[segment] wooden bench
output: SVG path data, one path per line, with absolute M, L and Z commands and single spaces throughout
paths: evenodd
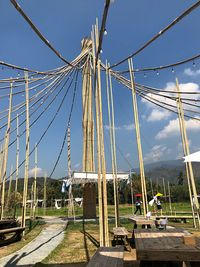
M 16 220 L 14 219 L 2 219 L 4 220 L 0 220 L 0 230 L 5 229 L 12 228 L 13 227 L 17 227 L 18 225 Z
M 129 245 L 128 239 L 128 235 L 129 233 L 126 229 L 125 227 L 116 227 L 114 228 L 113 229 L 114 241 L 116 241 L 116 245 L 118 245 L 119 244 L 119 240 L 121 241 L 120 243 L 121 245 L 122 241 L 125 246 L 128 245 Z
M 14 242 L 21 240 L 22 233 L 25 229 L 25 227 L 15 227 L 11 228 L 0 230 L 0 246 L 1 246 Z M 7 238 L 5 237 L 10 234 L 11 234 L 14 233 L 11 237 Z
M 124 250 L 123 246 L 119 246 L 121 247 L 100 247 L 93 256 L 87 265 L 87 267 L 123 267 L 123 256 Z

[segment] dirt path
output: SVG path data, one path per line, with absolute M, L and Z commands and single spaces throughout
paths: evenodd
M 62 240 L 64 236 L 64 229 L 66 228 L 67 222 L 67 221 L 61 218 L 53 217 L 49 217 L 44 220 L 48 223 L 46 227 L 35 239 L 18 251 L 7 256 L 1 259 L 0 260 L 0 266 L 4 267 L 13 266 L 32 266 L 38 262 L 40 262 L 50 254 L 57 246 Z

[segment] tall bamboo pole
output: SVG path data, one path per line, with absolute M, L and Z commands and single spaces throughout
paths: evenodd
M 133 182 L 131 174 L 131 170 L 130 172 L 131 184 L 131 197 L 132 211 L 132 215 L 134 212 L 134 204 L 133 206 L 134 202 L 133 191 Z
M 171 198 L 171 194 L 169 180 L 168 182 L 168 192 L 169 204 L 170 212 L 172 216 L 172 209 Z
M 5 196 L 5 185 L 6 179 L 7 167 L 8 153 L 8 149 L 10 133 L 11 118 L 12 106 L 12 82 L 10 85 L 9 108 L 8 115 L 8 117 L 7 128 L 5 136 L 4 145 L 4 150 L 3 163 L 2 180 L 3 184 L 2 185 L 1 202 L 1 210 L 0 219 L 2 220 L 4 214 Z
M 47 178 L 47 174 L 45 171 L 44 180 L 44 184 L 43 199 L 43 216 L 46 216 L 46 208 L 47 194 L 46 190 Z
M 0 191 L 1 193 L 2 185 L 2 176 L 3 162 L 3 147 L 1 143 L 0 159 Z
M 165 182 L 164 178 L 162 178 L 163 184 L 163 191 L 165 199 L 165 211 L 167 211 L 167 200 L 166 191 Z
M 154 197 L 153 185 L 152 180 L 151 178 L 150 181 L 151 189 L 152 197 Z
M 132 59 L 129 59 L 128 62 L 130 74 L 132 93 L 132 98 L 134 114 L 135 123 L 136 135 L 138 151 L 139 162 L 140 170 L 141 181 L 142 193 L 143 204 L 144 216 L 145 216 L 148 210 L 147 194 L 146 189 L 146 183 L 144 169 L 143 159 L 141 141 L 140 134 L 140 130 L 138 112 L 137 101 L 135 85 L 133 70 L 133 64 Z
M 112 125 L 111 130 L 112 128 L 113 144 L 113 151 L 114 161 L 115 181 L 114 181 L 116 185 L 115 184 L 116 190 L 116 202 L 117 220 L 117 225 L 118 227 L 120 223 L 119 220 L 119 203 L 118 186 L 117 168 L 116 150 L 115 133 L 115 125 L 114 108 L 113 96 L 112 81 L 110 71 L 109 69 L 109 75 L 110 91 L 111 107 L 112 121 Z
M 71 173 L 71 154 L 70 137 L 70 125 L 68 125 L 67 140 L 68 145 L 67 146 L 68 162 L 68 179 L 70 179 L 70 183 L 71 181 L 69 188 L 69 196 L 68 213 L 68 217 L 73 216 L 74 218 L 74 223 L 75 221 L 75 212 L 73 198 L 72 187 L 72 183 L 71 178 L 72 180 Z
M 29 73 L 25 72 L 25 82 L 26 100 L 26 154 L 25 163 L 24 182 L 23 195 L 22 214 L 22 227 L 25 227 L 26 215 L 26 209 L 27 195 L 28 187 L 29 163 L 29 151 L 30 149 L 29 144 L 30 140 L 29 121 L 29 89 L 28 78 L 28 74 Z
M 9 206 L 11 193 L 12 183 L 12 178 L 13 166 L 11 165 L 10 175 L 9 184 L 8 192 L 7 197 L 7 209 Z
M 96 125 L 97 145 L 97 156 L 98 176 L 98 195 L 99 215 L 99 224 L 100 242 L 100 246 L 103 246 L 105 242 L 104 241 L 104 234 L 103 236 L 104 228 L 103 211 L 102 192 L 102 186 L 101 167 L 101 154 L 100 139 L 99 120 L 99 105 L 97 97 L 97 84 L 96 79 L 94 79 L 95 97 L 95 101 L 96 121 Z M 95 55 L 95 46 L 96 48 L 95 41 L 95 31 L 96 27 L 92 27 L 92 35 L 91 33 L 92 44 L 93 64 L 93 74 L 95 78 L 96 76 L 96 71 L 95 60 L 96 62 Z
M 97 89 L 97 94 L 99 105 L 99 122 L 101 149 L 101 156 L 102 168 L 102 172 L 103 192 L 103 202 L 104 222 L 104 227 L 105 246 L 108 247 L 109 245 L 109 239 L 108 222 L 108 218 L 107 199 L 107 192 L 106 173 L 105 155 L 104 144 L 104 140 L 103 123 L 102 106 L 101 87 L 101 78 L 100 59 L 97 59 L 97 80 L 98 84 Z M 97 48 L 99 45 L 98 41 L 99 39 L 99 35 L 97 30 L 96 33 L 96 43 L 98 44 Z
M 177 98 L 178 106 L 178 111 L 180 119 L 181 125 L 180 127 L 182 132 L 182 138 L 185 155 L 186 156 L 190 154 L 188 141 L 185 123 L 184 117 L 184 113 L 181 98 L 181 92 L 179 86 L 178 79 L 176 79 Z M 199 228 L 200 226 L 199 207 L 197 196 L 196 186 L 194 178 L 193 170 L 191 162 L 187 162 L 189 163 L 185 165 L 188 165 L 189 177 L 189 183 L 187 183 L 191 185 L 191 192 L 192 190 L 190 198 L 192 198 L 192 194 L 193 192 L 194 204 L 197 211 L 197 218 Z M 194 209 L 193 204 L 193 199 L 191 199 L 192 206 Z M 193 216 L 194 219 L 193 219 L 195 222 L 195 217 Z
M 115 215 L 115 227 L 118 227 L 119 225 L 119 218 L 118 199 L 118 191 L 116 178 L 116 171 L 114 159 L 114 138 L 113 131 L 114 131 L 113 127 L 114 127 L 111 119 L 111 115 L 112 111 L 110 109 L 110 101 L 111 95 L 110 97 L 111 92 L 111 88 L 110 87 L 111 83 L 107 62 L 106 65 L 106 86 L 107 94 L 108 112 L 109 123 L 110 139 L 111 152 L 112 170 L 113 178 L 114 196 Z M 109 83 L 110 80 L 110 84 Z
M 16 174 L 15 189 L 15 193 L 17 192 L 18 188 L 18 184 L 19 170 L 19 166 L 18 168 L 19 162 L 19 116 L 17 113 L 17 120 L 16 118 L 17 124 L 17 144 L 16 159 Z
M 38 158 L 37 143 L 35 145 L 35 161 L 34 176 L 34 180 L 33 195 L 33 219 L 35 219 L 36 215 L 36 211 L 37 201 L 36 197 L 38 196 L 36 196 L 37 192 L 36 193 L 37 185 L 37 174 Z

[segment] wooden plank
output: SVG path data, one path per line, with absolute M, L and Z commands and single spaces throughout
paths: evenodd
M 136 230 L 134 231 L 136 251 L 137 259 L 144 261 L 185 261 L 189 262 L 194 261 L 200 261 L 200 239 L 196 237 L 196 244 L 194 247 L 192 244 L 188 245 L 184 244 L 184 240 L 183 237 L 191 234 L 183 230 L 179 229 L 169 229 L 165 232 L 164 230 L 160 231 L 157 229 L 143 229 L 141 230 Z
M 25 227 L 15 227 L 13 228 L 12 228 L 0 230 L 0 235 L 3 234 L 15 232 L 24 231 L 25 229 Z
M 121 247 L 100 247 L 93 256 L 87 265 L 87 267 L 123 267 L 123 256 L 124 250 L 123 246 L 119 246 Z

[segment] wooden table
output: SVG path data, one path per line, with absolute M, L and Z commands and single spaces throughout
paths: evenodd
M 155 220 L 153 219 L 147 219 L 143 216 L 135 216 L 131 217 L 128 219 L 132 221 L 134 225 L 134 229 L 137 229 L 137 226 L 140 225 L 143 227 L 141 228 L 150 228 L 155 225 Z
M 181 266 L 184 264 L 186 264 L 182 266 L 192 266 L 192 262 L 197 262 L 195 266 L 200 266 L 200 239 L 196 238 L 196 246 L 188 245 L 184 244 L 184 235 L 190 235 L 188 232 L 180 229 L 169 229 L 165 230 L 151 229 L 135 229 L 134 232 L 135 243 L 137 260 L 141 260 L 141 266 L 163 266 L 162 264 L 165 264 L 164 266 Z M 174 265 L 174 262 L 177 262 L 177 265 Z M 170 265 L 166 265 L 167 261 Z
M 122 240 L 125 246 L 129 244 L 128 239 L 128 234 L 129 234 L 125 227 L 115 227 L 114 229 L 113 227 L 114 240 L 116 241 L 116 245 L 118 245 L 118 241 L 120 238 L 121 242 Z
M 123 258 L 124 250 L 123 246 L 119 246 L 121 247 L 100 247 L 93 256 L 87 265 L 87 267 L 123 267 Z

